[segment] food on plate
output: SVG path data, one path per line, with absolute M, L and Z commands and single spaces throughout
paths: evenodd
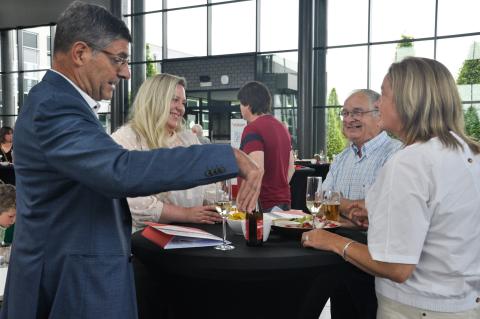
M 321 220 L 317 225 L 316 223 L 317 228 L 321 228 L 326 229 L 340 227 L 341 224 L 340 223 L 336 221 L 326 220 Z
M 299 218 L 291 218 L 290 221 L 292 221 L 296 222 L 300 224 L 307 223 L 311 223 L 312 220 L 312 216 L 310 215 L 305 215 Z
M 246 218 L 246 214 L 243 212 L 236 211 L 238 212 L 234 212 L 230 214 L 229 213 L 228 219 L 235 220 L 244 220 Z
M 274 220 L 273 224 L 277 226 L 286 228 L 305 229 L 312 229 L 312 215 L 307 215 L 300 218 L 283 218 Z M 316 221 L 317 228 L 326 228 L 324 229 L 332 228 L 340 227 L 340 223 L 333 221 L 322 219 L 320 221 Z

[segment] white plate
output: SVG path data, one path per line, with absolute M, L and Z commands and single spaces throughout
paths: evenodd
M 311 221 L 307 221 L 309 225 L 310 226 L 304 225 L 303 227 L 301 223 L 294 220 L 282 218 L 280 219 L 274 219 L 273 221 L 273 225 L 280 227 L 287 228 L 293 228 L 297 229 L 301 228 L 306 229 L 312 229 L 311 225 Z M 317 228 L 327 229 L 331 229 L 341 227 L 341 223 L 334 221 L 324 221 L 318 222 L 318 220 L 316 224 Z M 305 224 L 307 223 L 302 223 Z

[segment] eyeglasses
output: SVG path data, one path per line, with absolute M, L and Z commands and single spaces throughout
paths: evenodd
M 341 110 L 339 113 L 339 116 L 343 118 L 350 116 L 354 119 L 358 119 L 363 117 L 363 115 L 369 113 L 378 112 L 378 109 L 369 110 L 367 111 L 363 111 L 359 109 L 355 109 L 352 111 Z
M 98 50 L 101 52 L 109 56 L 110 59 L 112 63 L 118 66 L 123 66 L 128 64 L 129 62 L 129 58 L 122 57 L 118 55 L 112 53 L 105 50 Z
M 91 47 L 96 51 L 102 52 L 103 53 L 109 56 L 110 61 L 111 59 L 112 64 L 116 65 L 120 67 L 128 64 L 130 60 L 129 59 L 128 57 L 122 57 L 118 55 L 105 50 L 104 50 L 92 45 L 88 45 Z

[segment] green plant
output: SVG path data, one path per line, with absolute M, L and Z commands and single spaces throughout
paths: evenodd
M 461 85 L 464 84 L 479 84 L 480 82 L 480 59 L 468 59 L 466 60 L 465 60 L 460 71 L 459 75 L 457 79 L 457 84 Z
M 458 85 L 471 85 L 480 84 L 480 59 L 466 59 L 463 63 L 456 81 Z M 475 139 L 480 141 L 480 123 L 478 114 L 475 108 L 471 104 L 466 111 L 464 111 L 465 126 L 465 130 L 466 134 Z M 475 48 L 477 44 L 475 41 L 473 44 L 473 57 L 475 57 Z
M 465 124 L 465 131 L 467 135 L 478 141 L 480 141 L 480 122 L 478 114 L 476 110 L 473 106 L 474 105 L 470 105 L 466 111 L 464 112 Z
M 401 34 L 402 41 L 397 44 L 397 48 L 412 47 L 413 47 L 413 41 L 412 43 L 413 37 L 414 36 L 402 35 Z
M 327 154 L 328 158 L 332 158 L 334 154 L 335 155 L 339 153 L 344 149 L 347 142 L 342 132 L 340 116 L 338 114 L 339 108 L 335 107 L 330 107 L 327 111 Z M 337 93 L 335 88 L 332 88 L 328 100 L 327 105 L 332 106 L 338 106 L 339 104 Z
M 150 47 L 147 43 L 146 48 L 146 62 L 147 60 L 146 69 L 146 76 L 147 78 L 153 76 L 157 74 L 156 64 L 154 62 L 150 48 Z

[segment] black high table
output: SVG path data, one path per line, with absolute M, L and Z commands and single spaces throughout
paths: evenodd
M 322 181 L 324 181 L 328 173 L 330 165 L 331 164 L 326 162 L 322 163 L 313 163 L 309 160 L 296 160 L 294 165 L 300 165 L 306 167 L 312 168 L 316 171 L 315 172 L 314 176 L 320 176 L 322 177 Z
M 328 163 L 316 164 L 318 163 L 313 164 L 308 160 L 298 160 L 294 162 L 296 165 L 300 165 L 303 167 L 296 168 L 294 173 L 290 182 L 291 204 L 291 209 L 298 209 L 308 213 L 305 200 L 306 188 L 306 182 L 308 176 L 322 176 L 322 182 L 324 181 L 328 173 L 330 164 Z
M 212 247 L 164 250 L 142 236 L 140 231 L 132 235 L 132 245 L 140 319 L 158 318 L 295 318 L 302 299 L 309 288 L 315 274 L 324 271 L 333 265 L 344 263 L 341 257 L 329 252 L 303 248 L 298 239 L 281 237 L 272 230 L 268 241 L 262 247 L 247 247 L 243 237 L 228 231 L 228 239 L 236 246 L 234 250 L 225 252 L 216 250 Z M 338 232 L 359 241 L 365 241 L 365 236 L 360 232 L 339 228 Z M 221 235 L 221 225 L 195 225 L 215 235 Z

